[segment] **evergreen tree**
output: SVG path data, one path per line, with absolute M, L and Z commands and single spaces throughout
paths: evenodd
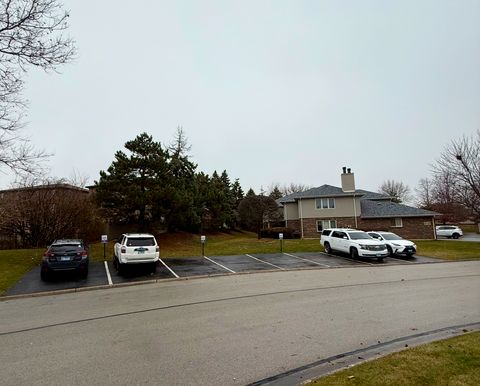
M 164 212 L 160 199 L 165 196 L 165 186 L 168 186 L 168 152 L 164 150 L 159 142 L 155 142 L 152 137 L 145 133 L 141 133 L 134 140 L 126 142 L 125 147 L 129 154 L 117 150 L 115 159 L 106 172 L 101 170 L 99 182 L 95 181 L 96 197 L 97 201 L 105 211 L 109 218 L 117 222 L 133 222 L 138 223 L 141 229 L 145 227 L 147 220 L 153 219 L 154 215 L 159 216 Z
M 275 186 L 269 194 L 269 197 L 274 198 L 272 199 L 276 200 L 280 198 L 284 196 L 283 195 L 279 189 L 278 186 Z

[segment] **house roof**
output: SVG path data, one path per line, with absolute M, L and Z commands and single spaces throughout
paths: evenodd
M 440 215 L 440 213 L 408 206 L 388 201 L 376 201 L 368 199 L 363 199 L 361 202 L 361 218 L 366 218 L 398 217 L 428 217 Z
M 362 199 L 383 200 L 390 200 L 392 197 L 385 195 L 360 189 L 355 190 L 355 192 L 344 192 L 341 188 L 325 184 L 319 187 L 312 188 L 303 192 L 299 192 L 288 195 L 281 198 L 276 201 L 281 204 L 286 203 L 291 203 L 296 201 L 300 199 L 309 198 L 334 197 L 349 196 L 362 196 Z
M 276 200 L 279 205 L 287 203 L 294 203 L 300 199 L 328 197 L 351 197 L 353 196 L 360 197 L 361 207 L 361 218 L 367 218 L 403 217 L 428 217 L 440 215 L 439 213 L 409 206 L 392 202 L 390 196 L 357 188 L 354 192 L 345 192 L 339 187 L 328 185 L 322 185 L 322 186 L 310 189 L 306 191 L 291 194 Z

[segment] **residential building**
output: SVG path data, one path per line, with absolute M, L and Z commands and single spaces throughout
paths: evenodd
M 341 176 L 341 187 L 324 185 L 301 192 L 291 194 L 276 200 L 282 208 L 286 227 L 291 228 L 300 233 L 302 238 L 319 238 L 322 230 L 326 228 L 340 227 L 361 229 L 366 231 L 373 230 L 391 231 L 405 238 L 416 239 L 435 239 L 435 225 L 434 218 L 440 214 L 438 213 L 393 202 L 392 197 L 381 194 L 360 189 L 356 189 L 354 174 L 350 169 L 343 168 Z

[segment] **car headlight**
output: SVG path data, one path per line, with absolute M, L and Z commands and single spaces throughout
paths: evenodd
M 360 249 L 364 249 L 367 250 L 368 249 L 367 245 L 361 244 L 359 244 Z

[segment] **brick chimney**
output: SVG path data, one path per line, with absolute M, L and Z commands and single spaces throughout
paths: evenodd
M 343 167 L 343 172 L 341 175 L 341 183 L 342 191 L 347 193 L 351 193 L 355 192 L 355 186 L 354 173 L 352 173 L 350 168 Z

